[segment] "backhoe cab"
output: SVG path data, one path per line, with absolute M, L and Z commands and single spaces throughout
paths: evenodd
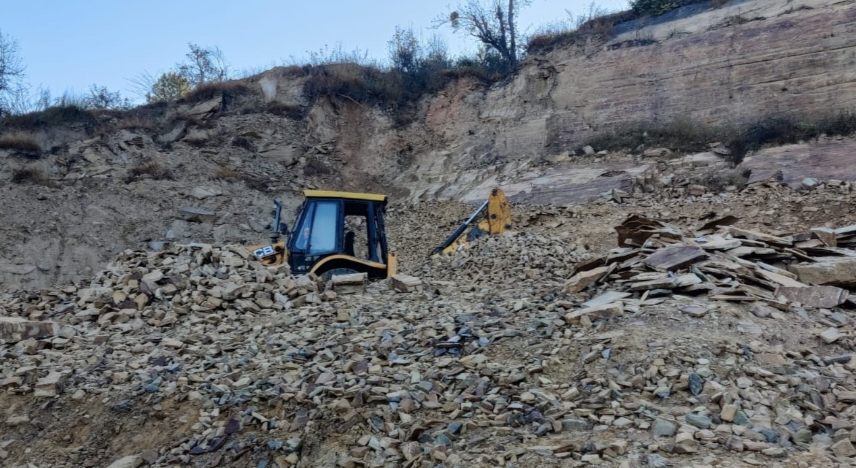
M 358 193 L 306 190 L 304 194 L 304 200 L 295 217 L 295 228 L 291 233 L 285 224 L 280 222 L 281 204 L 275 200 L 276 212 L 270 244 L 250 246 L 250 250 L 262 263 L 272 266 L 282 265 L 287 262 L 293 274 L 313 274 L 326 278 L 332 275 L 365 272 L 371 279 L 382 279 L 394 275 L 397 269 L 397 258 L 394 253 L 390 253 L 385 232 L 384 215 L 387 202 L 387 195 Z M 280 240 L 281 235 L 286 236 L 285 240 Z

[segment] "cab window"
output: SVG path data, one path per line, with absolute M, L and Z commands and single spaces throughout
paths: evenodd
M 337 239 L 338 201 L 317 201 L 312 204 L 296 233 L 297 237 L 294 246 L 297 250 L 306 251 L 311 255 L 328 253 L 336 251 Z

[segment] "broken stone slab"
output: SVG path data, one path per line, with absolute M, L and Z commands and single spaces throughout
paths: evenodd
M 836 342 L 841 336 L 841 334 L 837 328 L 831 327 L 819 334 L 820 337 L 825 343 L 830 344 Z
M 698 262 L 708 257 L 707 255 L 701 248 L 692 246 L 676 246 L 669 247 L 659 250 L 645 259 L 643 263 L 653 269 L 660 271 L 674 271 Z
M 601 306 L 609 304 L 631 296 L 631 294 L 622 292 L 613 291 L 609 291 L 582 304 L 584 308 Z
M 591 307 L 570 312 L 563 317 L 567 323 L 572 324 L 578 323 L 584 315 L 591 320 L 606 320 L 623 314 L 623 305 L 619 302 L 595 307 Z
M 16 427 L 30 422 L 30 418 L 26 415 L 21 415 L 17 416 L 15 415 L 11 415 L 6 419 L 5 424 L 9 427 Z
M 186 122 L 182 120 L 169 132 L 163 135 L 157 137 L 158 142 L 164 144 L 172 143 L 176 141 L 182 137 L 186 129 Z
M 199 200 L 202 200 L 210 197 L 222 195 L 222 191 L 218 189 L 198 186 L 193 188 L 189 195 Z
M 813 228 L 810 230 L 813 236 L 821 241 L 825 246 L 832 247 L 837 247 L 837 241 L 836 232 L 832 229 L 824 227 L 817 228 Z
M 609 267 L 599 267 L 586 271 L 580 272 L 573 276 L 566 282 L 564 290 L 565 294 L 573 294 L 578 293 L 597 281 L 605 274 L 609 271 Z
M 683 313 L 691 317 L 698 318 L 704 317 L 709 312 L 707 308 L 701 305 L 694 304 L 680 307 L 679 310 Z
M 845 439 L 833 444 L 831 448 L 836 457 L 843 458 L 848 458 L 856 456 L 856 450 L 849 439 Z
M 852 287 L 856 286 L 856 257 L 820 257 L 815 259 L 816 263 L 798 264 L 792 264 L 788 266 L 788 270 L 796 274 L 800 282 L 812 285 L 825 285 L 847 287 Z
M 360 294 L 365 293 L 367 282 L 367 273 L 353 273 L 355 274 L 335 275 L 331 278 L 331 289 L 339 295 Z
M 812 286 L 808 287 L 780 287 L 775 290 L 775 296 L 784 296 L 788 301 L 802 304 L 804 306 L 820 308 L 830 308 L 838 306 L 844 303 L 849 298 L 849 292 L 834 286 Z
M 789 237 L 779 237 L 755 231 L 741 229 L 732 226 L 728 228 L 730 234 L 735 237 L 764 242 L 770 244 L 781 246 L 791 246 L 793 243 L 793 238 Z
M 397 274 L 390 277 L 390 281 L 392 289 L 404 293 L 408 293 L 422 290 L 423 284 L 419 278 L 403 274 Z
M 53 337 L 59 334 L 61 327 L 59 323 L 46 321 L 31 321 L 18 317 L 0 317 L 0 341 L 4 341 L 7 343 L 15 343 L 29 339 L 43 339 Z
M 188 109 L 187 114 L 192 115 L 199 115 L 206 114 L 220 108 L 222 101 L 222 95 L 219 95 L 214 98 L 203 102 L 198 104 L 189 110 Z
M 759 276 L 785 287 L 795 288 L 806 287 L 807 285 L 793 279 L 785 275 L 760 268 L 756 269 L 756 271 Z M 789 271 L 785 273 L 791 274 Z
M 117 460 L 110 464 L 107 468 L 137 468 L 142 465 L 144 461 L 140 455 L 129 455 Z
M 743 245 L 739 239 L 716 239 L 708 242 L 702 243 L 700 245 L 701 248 L 705 250 L 729 250 L 737 248 Z
M 38 380 L 35 385 L 34 397 L 53 397 L 62 392 L 65 386 L 65 383 L 67 379 L 67 374 L 65 373 L 53 371 L 48 374 L 48 376 Z
M 212 222 L 216 220 L 218 216 L 218 213 L 200 208 L 191 207 L 179 208 L 179 212 L 183 220 L 191 222 Z
M 668 277 L 646 281 L 635 283 L 631 285 L 631 290 L 640 291 L 658 289 L 671 289 L 694 285 L 702 282 L 702 280 L 695 274 L 691 273 L 673 277 Z
M 33 272 L 38 268 L 36 265 L 24 264 L 0 264 L 0 272 L 4 273 L 8 273 L 18 275 L 26 275 Z

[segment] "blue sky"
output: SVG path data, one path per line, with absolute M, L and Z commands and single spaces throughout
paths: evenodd
M 84 92 L 93 82 L 130 95 L 133 86 L 129 81 L 145 71 L 155 75 L 168 69 L 184 58 L 188 42 L 219 47 L 235 70 L 262 69 L 305 57 L 307 52 L 341 44 L 345 50 L 359 49 L 378 59 L 386 59 L 388 41 L 397 26 L 409 26 L 428 37 L 433 19 L 447 12 L 457 0 L 423 1 L 372 0 L 363 2 L 325 0 L 301 1 L 149 0 L 145 1 L 107 0 L 74 1 L 70 0 L 0 0 L 0 31 L 18 41 L 20 56 L 26 65 L 27 82 L 34 87 L 45 86 L 56 95 L 66 91 Z M 591 0 L 532 0 L 531 4 L 520 11 L 519 26 L 524 32 L 534 30 L 540 25 L 568 18 L 565 9 L 579 15 L 588 8 Z M 472 41 L 453 34 L 445 27 L 440 31 L 453 55 L 474 49 Z M 602 0 L 598 5 L 610 10 L 625 9 L 628 0 Z

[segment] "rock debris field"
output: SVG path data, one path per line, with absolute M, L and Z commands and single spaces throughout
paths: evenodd
M 856 283 L 856 229 L 850 210 L 828 210 L 831 203 L 851 203 L 850 186 L 837 184 L 798 191 L 772 185 L 695 198 L 606 201 L 583 207 L 515 207 L 514 231 L 482 239 L 451 256 L 430 258 L 425 255 L 467 211 L 453 209 L 434 234 L 412 231 L 437 206 L 395 207 L 390 218 L 391 242 L 403 253 L 402 273 L 394 278 L 340 289 L 313 277 L 291 276 L 286 268 L 268 268 L 253 260 L 244 246 L 188 243 L 157 252 L 125 251 L 88 280 L 38 291 L 15 291 L 0 300 L 0 465 L 12 467 L 324 467 L 604 466 L 623 467 L 710 466 L 850 466 L 856 459 L 856 388 L 853 329 Z M 780 201 L 779 210 L 741 216 L 771 197 Z

